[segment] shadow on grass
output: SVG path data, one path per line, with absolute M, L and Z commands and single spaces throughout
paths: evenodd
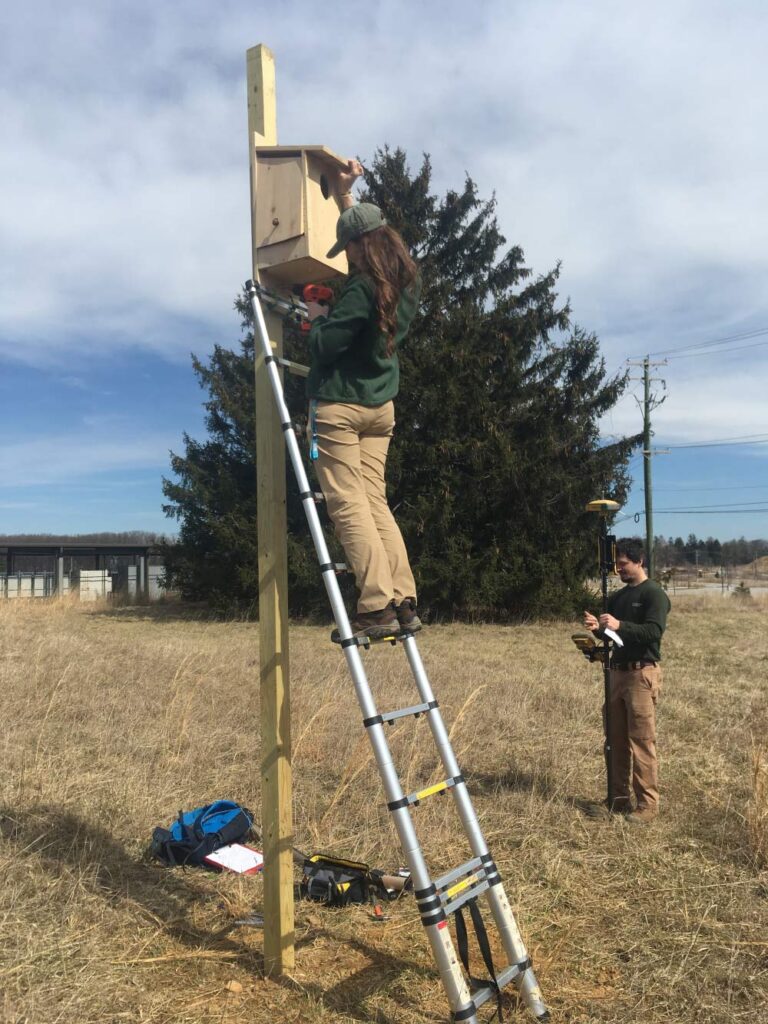
M 407 992 L 408 983 L 413 986 L 413 976 L 417 975 L 427 983 L 434 982 L 438 968 L 420 966 L 372 946 L 358 939 L 350 938 L 344 944 L 365 957 L 370 962 L 330 988 L 325 988 L 320 984 L 314 984 L 304 979 L 299 983 L 288 977 L 281 979 L 283 985 L 301 993 L 308 994 L 334 1012 L 351 1019 L 379 1024 L 395 1024 L 402 1016 L 393 1017 L 379 1008 L 373 1011 L 364 1005 L 366 999 L 385 990 L 396 1001 L 400 1011 L 412 1004 Z M 321 930 L 313 936 L 324 935 L 333 938 L 332 934 Z M 418 919 L 414 918 L 413 925 L 414 929 L 421 927 Z M 402 977 L 402 981 L 398 984 L 397 977 Z
M 560 799 L 567 803 L 574 803 L 573 798 L 563 797 L 560 783 L 546 772 L 530 772 L 521 770 L 512 765 L 496 772 L 464 772 L 468 788 L 472 796 L 490 796 L 497 795 L 502 791 L 512 792 L 533 793 L 549 800 Z
M 611 821 L 619 819 L 623 816 L 609 814 L 602 798 L 563 792 L 562 782 L 547 772 L 532 773 L 510 766 L 498 772 L 480 773 L 465 772 L 469 793 L 475 798 L 499 796 L 502 792 L 531 794 L 545 801 L 567 807 L 593 821 Z
M 0 807 L 0 839 L 16 847 L 16 857 L 37 861 L 55 877 L 65 868 L 76 871 L 85 886 L 112 904 L 116 898 L 137 905 L 148 913 L 153 925 L 160 924 L 167 935 L 193 950 L 212 950 L 231 954 L 229 961 L 264 977 L 264 956 L 231 934 L 238 926 L 234 921 L 213 932 L 200 927 L 193 922 L 194 908 L 218 898 L 215 893 L 202 891 L 191 882 L 200 880 L 201 871 L 161 868 L 142 858 L 135 858 L 106 830 L 56 806 L 38 805 L 26 809 Z M 371 962 L 331 988 L 305 982 L 300 985 L 288 977 L 272 979 L 300 993 L 311 996 L 357 1020 L 371 1020 L 361 1007 L 362 1001 L 398 975 L 415 972 L 433 978 L 434 971 L 399 958 L 357 939 L 342 939 L 321 925 L 307 931 L 294 943 L 297 950 L 312 945 L 321 937 L 349 946 Z M 375 1020 L 385 1024 L 394 1024 L 394 1019 L 378 1011 Z M 398 999 L 400 1006 L 408 1002 L 407 994 L 398 985 Z M 415 918 L 414 928 L 420 927 Z
M 161 601 L 151 603 L 145 602 L 129 604 L 115 603 L 92 609 L 90 613 L 94 616 L 120 622 L 143 622 L 157 625 L 174 624 L 182 622 L 199 623 L 242 623 L 258 629 L 258 617 L 255 608 L 253 614 L 218 611 L 203 602 L 191 602 Z M 329 609 L 326 613 L 310 616 L 292 616 L 289 621 L 289 626 L 315 626 L 330 627 L 334 623 Z
M 182 622 L 197 622 L 204 623 L 234 621 L 233 617 L 219 613 L 202 603 L 191 602 L 162 601 L 149 603 L 142 602 L 132 604 L 114 603 L 92 610 L 91 614 L 96 617 L 109 619 L 114 621 L 137 622 L 146 622 L 159 625 Z M 254 616 L 253 623 L 257 621 Z
M 0 808 L 0 830 L 5 840 L 13 842 L 18 847 L 18 857 L 35 858 L 54 876 L 63 868 L 73 869 L 86 878 L 85 885 L 111 902 L 115 897 L 137 904 L 163 925 L 167 934 L 191 948 L 225 951 L 236 954 L 233 959 L 242 961 L 243 965 L 263 971 L 263 959 L 260 953 L 228 937 L 231 925 L 214 933 L 193 925 L 189 913 L 193 907 L 209 900 L 210 894 L 201 892 L 192 885 L 183 870 L 157 868 L 144 860 L 135 858 L 107 831 L 71 813 L 50 805 L 39 805 L 28 809 Z

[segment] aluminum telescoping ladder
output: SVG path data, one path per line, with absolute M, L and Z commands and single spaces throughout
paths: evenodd
M 512 982 L 531 1013 L 542 1022 L 549 1018 L 530 960 L 482 832 L 419 653 L 414 634 L 406 633 L 399 636 L 418 690 L 419 704 L 382 714 L 376 708 L 364 668 L 357 639 L 353 635 L 322 528 L 284 396 L 278 365 L 268 336 L 260 299 L 261 287 L 250 280 L 244 285 L 252 307 L 254 322 L 300 494 L 343 649 L 390 810 L 412 878 L 419 912 L 445 988 L 454 1021 L 477 1023 L 477 1008 Z M 416 835 L 410 808 L 434 793 L 451 791 L 473 855 L 472 859 L 440 877 L 432 880 Z M 470 990 L 448 927 L 448 918 L 482 894 L 486 898 L 509 964 L 496 971 L 496 980 Z M 445 771 L 445 781 L 409 795 L 403 792 L 385 734 L 385 724 L 403 717 L 425 715 Z

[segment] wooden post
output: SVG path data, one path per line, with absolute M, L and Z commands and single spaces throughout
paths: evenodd
M 280 974 L 294 967 L 293 861 L 291 747 L 287 585 L 287 535 L 284 438 L 262 355 L 258 355 L 255 370 L 259 600 L 259 644 L 262 759 L 262 816 L 264 859 L 264 961 L 267 974 Z M 256 253 L 256 206 L 258 199 L 257 167 L 254 146 L 277 144 L 274 56 L 266 46 L 260 45 L 247 50 L 247 78 L 252 230 L 253 278 L 272 288 L 274 284 L 258 273 Z M 265 311 L 268 334 L 276 355 L 282 356 L 282 319 Z

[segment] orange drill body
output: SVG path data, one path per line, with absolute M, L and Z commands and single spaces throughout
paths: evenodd
M 306 284 L 302 290 L 302 297 L 305 302 L 311 301 L 323 304 L 329 303 L 333 297 L 333 292 L 331 288 L 325 285 L 315 284 Z
M 325 305 L 329 305 L 333 297 L 333 292 L 331 288 L 325 285 L 311 283 L 304 285 L 301 289 L 301 296 L 305 302 L 313 302 Z M 311 325 L 308 321 L 301 324 L 301 332 L 307 332 L 311 329 Z

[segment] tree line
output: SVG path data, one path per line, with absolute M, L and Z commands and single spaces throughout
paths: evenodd
M 49 533 L 27 534 L 14 534 L 0 535 L 0 546 L 43 545 L 77 545 L 100 544 L 129 545 L 159 545 L 173 543 L 167 535 L 144 531 L 127 531 L 117 532 L 103 531 L 83 534 L 53 534 Z
M 723 542 L 713 537 L 702 539 L 691 533 L 684 542 L 682 537 L 669 537 L 657 536 L 654 540 L 654 563 L 658 568 L 691 565 L 697 566 L 746 565 L 761 557 L 768 555 L 768 541 L 764 539 L 748 540 L 743 536 L 738 539 Z

